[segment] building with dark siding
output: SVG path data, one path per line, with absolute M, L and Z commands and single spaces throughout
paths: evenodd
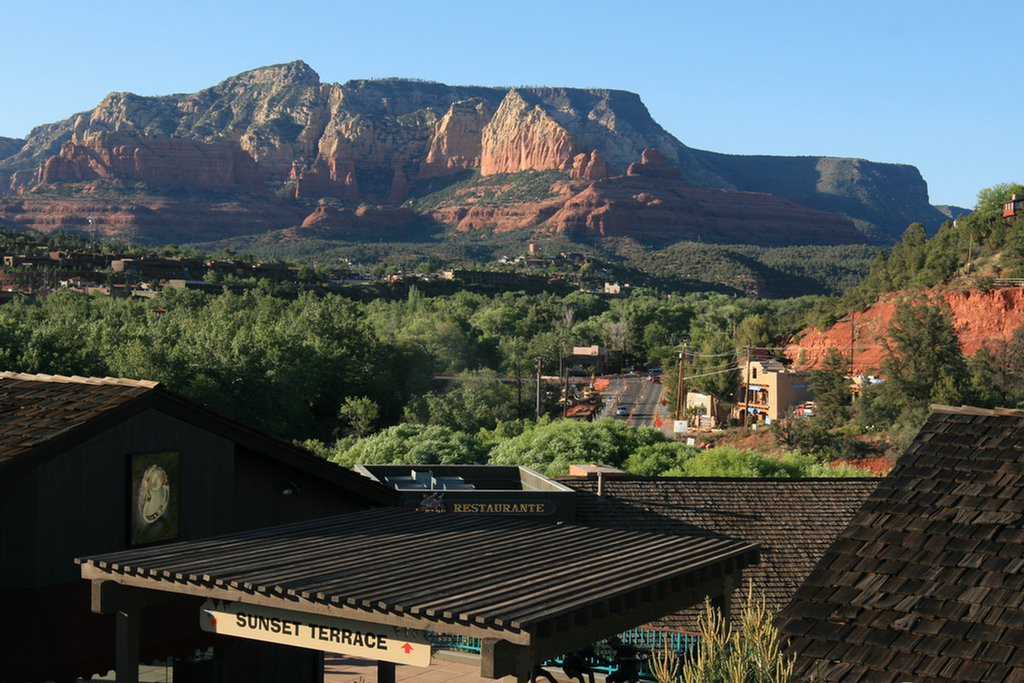
M 20 374 L 0 372 L 0 621 L 5 635 L 0 641 L 0 681 L 68 681 L 114 668 L 114 618 L 91 613 L 89 582 L 82 581 L 74 558 L 91 554 L 227 534 L 397 503 L 394 491 L 318 458 L 300 448 L 220 416 L 154 382 Z M 140 648 L 144 661 L 187 653 L 214 642 L 197 627 L 198 602 L 183 600 L 161 611 L 161 620 L 142 632 Z M 243 643 L 249 659 L 271 669 L 315 667 L 318 660 L 306 651 L 263 653 L 260 644 Z

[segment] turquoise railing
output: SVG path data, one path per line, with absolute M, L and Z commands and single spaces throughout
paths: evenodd
M 690 633 L 642 627 L 638 627 L 617 635 L 623 642 L 655 652 L 665 649 L 676 652 L 681 660 L 688 658 L 698 645 L 700 635 Z M 442 649 L 476 653 L 480 653 L 480 638 L 427 632 L 427 637 L 433 646 Z M 594 645 L 595 652 L 603 659 L 607 661 L 611 659 L 611 651 L 604 641 Z M 545 662 L 545 667 L 558 667 L 561 663 L 561 657 Z M 644 677 L 653 679 L 645 661 L 641 667 L 641 672 Z M 595 671 L 610 673 L 611 666 L 593 666 Z

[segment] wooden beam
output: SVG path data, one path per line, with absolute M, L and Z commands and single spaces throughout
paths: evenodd
M 306 600 L 293 595 L 283 596 L 247 592 L 227 586 L 213 586 L 171 581 L 152 577 L 109 573 L 91 564 L 83 564 L 82 577 L 93 582 L 94 606 L 97 591 L 118 590 L 111 588 L 97 588 L 97 584 L 139 589 L 149 592 L 177 595 L 188 595 L 337 617 L 372 623 L 450 634 L 481 638 L 501 638 L 517 644 L 527 645 L 532 641 L 529 631 L 441 621 L 436 619 L 361 609 L 339 604 L 327 605 Z M 114 610 L 119 603 L 115 602 L 109 604 L 106 614 Z
M 175 594 L 156 590 L 148 590 L 124 585 L 111 581 L 93 581 L 91 587 L 91 608 L 94 613 L 105 614 L 115 613 L 124 610 L 138 610 L 147 606 L 165 603 L 179 597 Z
M 696 605 L 702 605 L 705 598 L 718 599 L 724 595 L 729 597 L 741 579 L 736 575 L 714 579 L 709 579 L 692 587 L 688 587 L 650 602 L 643 602 L 620 612 L 611 612 L 599 619 L 593 619 L 585 623 L 574 622 L 573 629 L 566 631 L 557 629 L 554 635 L 543 639 L 537 638 L 532 652 L 538 663 L 603 639 L 665 615 Z
M 524 683 L 529 679 L 533 658 L 529 656 L 528 648 L 519 647 L 505 640 L 492 638 L 481 638 L 480 671 L 481 677 L 493 679 L 502 678 L 506 676 L 515 676 L 520 683 Z

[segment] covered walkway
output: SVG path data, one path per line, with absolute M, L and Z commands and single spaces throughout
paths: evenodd
M 319 618 L 340 618 L 401 630 L 414 642 L 424 631 L 481 638 L 480 676 L 489 679 L 512 676 L 523 682 L 537 663 L 710 598 L 725 606 L 745 567 L 758 561 L 758 547 L 743 541 L 539 523 L 512 517 L 421 513 L 400 508 L 383 508 L 206 540 L 154 546 L 80 559 L 83 578 L 93 581 L 93 610 L 118 614 L 118 681 L 130 683 L 137 668 L 138 621 L 141 607 L 184 596 Z M 379 667 L 378 683 L 394 680 L 394 665 Z

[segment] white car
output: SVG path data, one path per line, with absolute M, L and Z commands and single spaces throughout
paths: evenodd
M 628 407 L 624 406 L 619 406 L 616 410 L 616 415 L 622 416 L 629 415 L 630 411 Z

